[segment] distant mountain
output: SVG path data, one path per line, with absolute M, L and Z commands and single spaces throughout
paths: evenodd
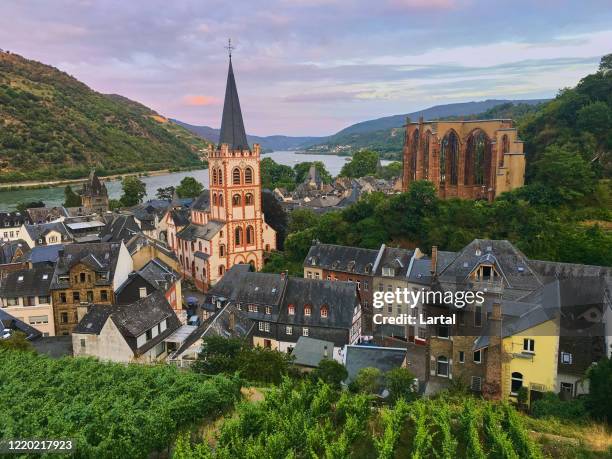
M 280 135 L 275 135 L 262 137 L 251 135 L 246 135 L 250 144 L 259 143 L 263 150 L 291 150 L 302 149 L 312 145 L 326 140 L 326 137 L 295 137 Z M 219 139 L 219 134 L 220 130 L 206 126 L 196 126 L 173 119 L 173 122 L 204 138 L 216 143 Z
M 93 166 L 102 174 L 201 166 L 200 153 L 208 145 L 206 141 L 141 104 L 117 95 L 107 95 L 96 92 L 69 75 L 53 67 L 10 53 L 0 51 L 0 182 L 86 177 Z

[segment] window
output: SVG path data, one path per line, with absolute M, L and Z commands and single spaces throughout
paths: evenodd
M 80 345 L 81 349 L 85 349 L 86 345 L 86 340 L 84 339 L 80 339 Z
M 140 287 L 139 290 L 139 298 L 145 298 L 147 295 L 147 288 L 145 287 Z
M 265 311 L 265 312 L 267 315 L 271 315 L 272 313 L 272 307 L 268 306 L 266 306 Z
M 213 193 L 212 201 L 213 205 L 217 205 L 217 194 L 215 193 Z
M 482 381 L 481 377 L 473 376 L 471 378 L 471 390 L 475 392 L 480 392 L 482 387 Z
M 449 367 L 448 358 L 444 356 L 439 356 L 437 360 L 437 375 L 439 376 L 448 377 L 449 373 Z
M 66 297 L 66 293 L 65 292 L 61 292 L 59 295 L 60 299 L 60 303 L 66 303 L 67 299 Z
M 481 363 L 481 359 L 482 355 L 481 354 L 481 350 L 476 350 L 478 351 L 474 351 L 473 355 L 473 359 L 474 363 L 476 363 L 480 364 Z
M 383 267 L 382 270 L 382 275 L 386 277 L 391 277 L 395 276 L 395 273 L 393 268 L 389 267 Z
M 366 280 L 363 281 L 364 290 L 367 291 L 368 291 L 369 287 L 369 282 Z
M 234 194 L 232 200 L 232 204 L 235 206 L 241 206 L 241 196 L 238 194 Z
M 264 322 L 258 322 L 258 327 L 259 331 L 264 331 Z
M 220 265 L 218 269 L 218 272 L 221 277 L 224 274 L 225 270 L 225 269 L 224 265 Z
M 164 332 L 167 328 L 167 321 L 168 320 L 164 319 L 160 322 L 159 327 L 159 329 L 160 333 Z
M 60 315 L 60 323 L 64 324 L 68 323 L 68 313 L 66 312 L 61 312 Z
M 50 296 L 46 295 L 42 296 L 39 296 L 38 299 L 39 304 L 46 304 L 50 303 Z
M 18 306 L 19 302 L 18 298 L 7 298 L 6 302 L 7 304 L 7 306 Z
M 95 300 L 94 299 L 93 291 L 87 291 L 86 294 L 87 298 L 87 302 L 91 303 Z
M 328 307 L 325 305 L 324 305 L 321 307 L 320 314 L 322 318 L 327 318 L 328 316 Z
M 304 315 L 307 317 L 311 316 L 311 306 L 309 305 L 305 305 L 304 308 Z
M 224 201 L 223 194 L 221 193 L 219 193 L 218 198 L 218 206 L 220 207 L 224 207 Z
M 535 343 L 534 339 L 524 339 L 523 342 L 523 351 L 529 353 L 535 353 Z
M 101 301 L 108 301 L 108 291 L 106 290 L 102 290 L 101 289 L 100 294 Z
M 80 302 L 80 292 L 73 292 L 73 302 Z
M 290 315 L 294 315 L 295 313 L 295 309 L 294 305 L 290 304 L 288 307 L 288 314 Z
M 233 184 L 236 185 L 241 183 L 241 176 L 240 169 L 238 168 L 234 168 L 232 172 L 232 176 Z
M 254 203 L 254 199 L 253 194 L 249 193 L 248 192 L 245 196 L 245 205 L 253 205 Z
M 513 372 L 511 376 L 511 394 L 513 395 L 517 395 L 519 390 L 523 387 L 523 376 L 521 373 L 517 372 Z
M 312 279 L 312 273 L 311 271 L 307 271 L 307 278 Z
M 268 322 L 264 322 L 264 328 L 265 332 L 270 332 L 270 323 Z
M 152 339 L 153 337 L 152 329 L 150 329 L 146 331 L 146 339 L 147 341 Z
M 80 273 L 80 282 L 83 283 L 86 281 L 86 274 L 84 273 Z
M 570 396 L 571 397 L 573 397 L 574 393 L 574 385 L 573 383 L 561 382 L 560 385 L 560 391 L 562 394 L 566 394 Z
M 437 336 L 440 338 L 449 338 L 449 327 L 446 325 L 438 325 L 438 329 Z M 417 311 L 415 310 L 414 310 L 415 312 Z
M 253 304 L 249 304 L 248 307 L 248 312 L 255 313 L 259 312 L 258 311 L 257 305 Z
M 249 225 L 246 229 L 246 243 L 249 245 L 254 243 L 255 241 L 254 230 L 253 226 Z
M 24 306 L 35 306 L 36 304 L 36 297 L 32 296 L 27 296 L 29 297 L 24 297 Z
M 30 316 L 29 319 L 29 323 L 33 325 L 36 324 L 47 324 L 48 322 L 48 316 L 46 315 L 42 315 L 44 316 Z
M 293 327 L 291 326 L 286 326 L 286 334 L 288 335 L 292 335 L 293 331 Z
M 218 183 L 219 185 L 223 185 L 223 174 L 222 169 L 219 168 L 218 171 Z
M 464 351 L 459 351 L 459 363 L 464 363 L 465 361 L 465 355 Z
M 480 305 L 476 305 L 474 311 L 474 326 L 477 327 L 481 327 L 482 325 L 482 306 Z
M 561 362 L 564 364 L 572 364 L 572 354 L 570 353 L 565 352 L 561 352 Z
M 224 244 L 220 244 L 219 247 L 219 255 L 221 256 L 225 256 L 225 248 Z
M 217 183 L 217 170 L 218 169 L 214 168 L 212 170 L 212 181 L 213 185 L 216 185 Z
M 308 337 L 309 335 L 309 329 L 307 328 L 303 328 L 302 331 L 302 335 Z
M 238 246 L 242 245 L 243 233 L 243 231 L 241 227 L 237 227 L 235 230 L 235 245 Z
M 253 172 L 252 168 L 248 167 L 245 170 L 245 183 L 248 184 L 252 184 L 253 182 Z

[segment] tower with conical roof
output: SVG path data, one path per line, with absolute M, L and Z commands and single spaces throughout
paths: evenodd
M 191 206 L 191 223 L 177 234 L 179 241 L 177 255 L 186 277 L 192 277 L 196 286 L 202 289 L 220 279 L 227 270 L 237 263 L 249 263 L 257 270 L 263 267 L 264 253 L 276 249 L 276 232 L 266 223 L 262 209 L 262 194 L 260 172 L 260 145 L 249 146 L 243 120 L 230 53 L 226 88 L 219 141 L 218 145 L 210 147 L 208 154 L 209 180 L 210 186 L 206 210 Z
M 96 213 L 101 214 L 109 210 L 109 202 L 108 193 L 105 185 L 99 178 L 94 168 L 92 169 L 87 182 L 83 184 L 83 188 L 81 192 L 81 206 L 90 209 Z

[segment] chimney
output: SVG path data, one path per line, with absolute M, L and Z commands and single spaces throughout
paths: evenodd
M 430 271 L 432 275 L 435 275 L 437 270 L 437 263 L 438 249 L 436 245 L 434 245 L 433 247 L 432 245 L 431 258 L 431 266 Z
M 502 316 L 501 309 L 501 304 L 499 301 L 495 301 L 492 306 L 492 314 L 491 319 L 496 320 L 501 320 Z

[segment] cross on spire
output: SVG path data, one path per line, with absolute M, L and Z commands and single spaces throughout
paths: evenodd
M 231 42 L 231 38 L 228 38 L 228 46 L 227 44 L 226 48 L 228 51 L 229 57 L 231 61 L 232 51 L 234 48 L 234 47 Z

